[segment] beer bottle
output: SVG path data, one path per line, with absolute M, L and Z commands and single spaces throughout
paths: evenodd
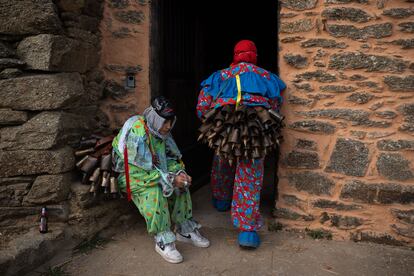
M 47 217 L 47 211 L 46 207 L 42 207 L 41 212 L 39 228 L 40 233 L 46 233 L 48 232 Z

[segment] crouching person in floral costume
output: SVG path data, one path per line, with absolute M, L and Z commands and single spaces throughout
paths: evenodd
M 193 218 L 191 197 L 188 189 L 192 180 L 185 170 L 184 164 L 181 160 L 181 154 L 170 132 L 176 122 L 176 117 L 169 101 L 161 95 L 153 100 L 151 106 L 146 109 L 142 116 L 137 115 L 128 119 L 119 133 L 113 141 L 113 159 L 115 171 L 120 173 L 118 180 L 120 189 L 127 193 L 128 200 L 132 200 L 146 221 L 148 234 L 154 235 L 155 243 L 155 250 L 167 261 L 171 263 L 179 263 L 183 261 L 183 257 L 174 245 L 176 240 L 190 243 L 198 247 L 209 247 L 209 240 L 202 236 L 198 230 L 201 226 Z M 175 233 L 171 230 L 173 223 L 175 227 Z

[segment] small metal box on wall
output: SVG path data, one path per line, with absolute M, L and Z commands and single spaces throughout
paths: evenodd
M 135 78 L 135 74 L 129 73 L 128 72 L 125 78 L 125 85 L 124 83 L 125 89 L 129 90 L 127 89 L 135 89 L 136 85 L 135 80 L 136 82 Z

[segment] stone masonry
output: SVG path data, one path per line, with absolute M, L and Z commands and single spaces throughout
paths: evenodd
M 103 97 L 104 76 L 99 67 L 101 55 L 101 34 L 99 29 L 103 11 L 103 0 L 24 0 L 14 1 L 0 0 L 0 208 L 0 275 L 18 274 L 50 257 L 52 246 L 46 245 L 49 241 L 60 240 L 66 235 L 82 238 L 88 238 L 109 225 L 122 214 L 121 201 L 97 202 L 88 194 L 89 187 L 79 184 L 78 174 L 74 172 L 75 159 L 73 151 L 82 136 L 107 130 L 109 125 L 106 117 L 99 109 L 100 101 Z M 49 233 L 43 235 L 38 232 L 39 215 L 42 206 L 47 206 L 49 217 Z
M 280 47 L 280 75 L 288 84 L 282 113 L 287 117 L 279 171 L 279 196 L 275 213 L 277 220 L 288 229 L 316 229 L 332 233 L 334 238 L 371 241 L 399 245 L 414 245 L 414 35 L 414 7 L 412 1 L 399 0 L 395 1 L 282 0 L 279 31 Z

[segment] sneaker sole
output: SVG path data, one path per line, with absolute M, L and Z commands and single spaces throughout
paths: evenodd
M 176 236 L 177 241 L 178 241 L 191 244 L 197 247 L 204 248 L 208 248 L 210 246 L 210 242 L 207 244 L 196 244 L 190 240 L 187 239 L 182 237 L 178 234 Z
M 178 260 L 171 259 L 164 255 L 160 248 L 157 246 L 156 245 L 155 250 L 155 251 L 165 260 L 170 263 L 177 264 L 183 262 L 183 258 L 182 258 Z

